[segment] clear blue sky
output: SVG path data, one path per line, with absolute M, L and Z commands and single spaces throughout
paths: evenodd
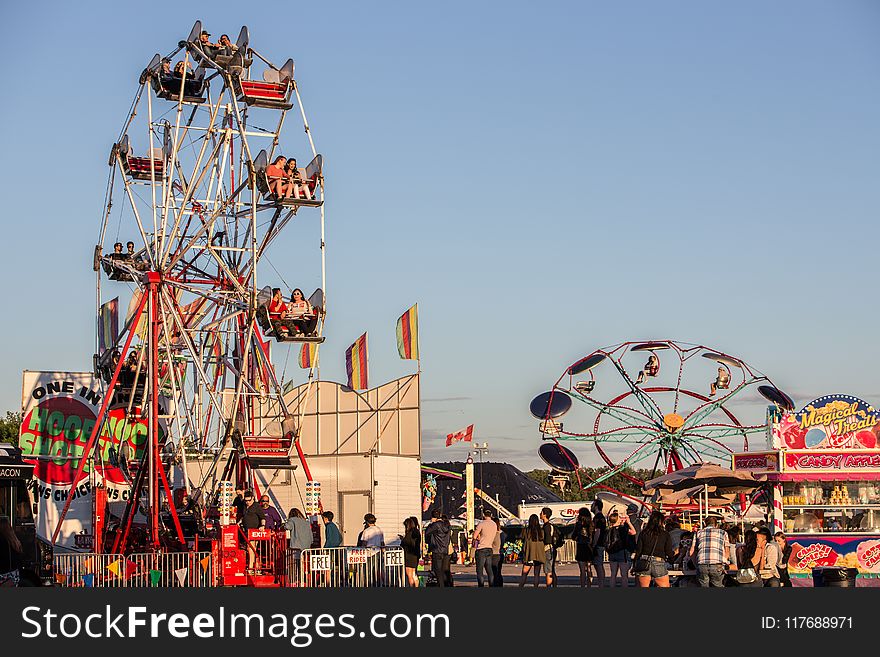
M 463 459 L 465 447 L 444 449 L 440 436 L 474 422 L 478 440 L 490 442 L 489 457 L 527 468 L 538 464 L 536 423 L 528 414 L 528 400 L 551 385 L 567 365 L 593 349 L 631 339 L 665 337 L 710 345 L 739 356 L 769 375 L 801 403 L 821 394 L 845 391 L 879 404 L 876 283 L 880 157 L 880 4 L 872 1 L 471 3 L 280 3 L 244 10 L 241 3 L 6 2 L 1 10 L 7 59 L 0 119 L 4 152 L 0 164 L 6 249 L 2 264 L 6 318 L 0 327 L 0 408 L 18 408 L 22 369 L 89 369 L 93 342 L 94 279 L 90 263 L 100 224 L 108 154 L 137 88 L 137 76 L 154 52 L 169 52 L 199 17 L 215 37 L 249 25 L 252 45 L 279 62 L 292 55 L 317 146 L 326 157 L 328 292 L 331 308 L 322 355 L 322 377 L 344 378 L 344 349 L 365 330 L 369 331 L 371 382 L 376 384 L 415 370 L 395 355 L 394 320 L 415 301 L 420 304 L 423 381 L 423 442 L 425 459 Z M 576 447 L 583 463 L 592 461 L 588 446 Z M 283 269 L 284 254 L 275 252 L 272 263 Z

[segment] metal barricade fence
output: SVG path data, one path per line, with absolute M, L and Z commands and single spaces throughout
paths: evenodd
M 337 547 L 339 548 L 315 548 L 302 550 L 300 557 L 300 586 L 325 588 L 338 587 L 365 588 L 370 587 L 405 587 L 405 579 L 403 549 L 399 547 L 363 548 Z
M 294 548 L 287 548 L 284 554 L 284 564 L 283 569 L 284 577 L 283 586 L 290 587 L 297 587 L 302 586 L 301 577 L 301 554 L 302 550 Z
M 55 552 L 53 556 L 53 566 L 56 585 L 67 588 L 84 587 L 116 588 L 126 586 L 124 568 L 120 571 L 120 555 L 109 554 L 75 553 L 61 553 Z
M 574 562 L 575 560 L 577 545 L 575 541 L 571 539 L 565 539 L 563 545 L 557 549 L 557 555 L 556 560 L 560 563 L 567 563 Z
M 210 552 L 181 552 L 177 553 L 141 553 L 131 554 L 125 557 L 127 564 L 132 563 L 136 565 L 136 571 L 126 578 L 128 587 L 175 587 L 202 588 L 214 586 L 212 574 L 212 557 Z
M 63 587 L 85 587 L 108 588 L 131 587 L 214 587 L 212 558 L 210 552 L 182 552 L 178 553 L 139 553 L 126 555 L 81 553 L 55 553 L 53 559 L 56 584 Z

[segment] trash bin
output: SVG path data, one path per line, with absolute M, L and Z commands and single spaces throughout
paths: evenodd
M 814 587 L 855 587 L 858 574 L 858 568 L 830 567 L 816 567 L 812 571 Z

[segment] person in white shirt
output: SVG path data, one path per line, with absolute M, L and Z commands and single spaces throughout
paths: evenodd
M 318 318 L 314 310 L 309 301 L 305 299 L 301 289 L 297 288 L 292 291 L 290 303 L 286 306 L 288 315 L 287 316 L 296 328 L 299 337 L 304 336 L 314 336 Z
M 358 538 L 358 547 L 385 547 L 384 532 L 376 525 L 376 518 L 374 514 L 369 513 L 364 516 L 364 528 Z

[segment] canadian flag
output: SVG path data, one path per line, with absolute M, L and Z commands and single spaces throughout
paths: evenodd
M 446 447 L 450 446 L 455 443 L 462 441 L 472 442 L 474 425 L 470 424 L 467 428 L 455 433 L 448 434 L 446 440 Z

